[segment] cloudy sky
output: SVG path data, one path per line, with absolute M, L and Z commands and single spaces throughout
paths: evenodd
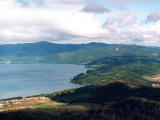
M 0 44 L 25 43 L 31 42 L 46 41 L 54 42 L 59 43 L 80 43 L 97 42 L 101 42 L 117 44 L 132 44 L 143 45 L 160 46 L 160 0 L 0 0 Z

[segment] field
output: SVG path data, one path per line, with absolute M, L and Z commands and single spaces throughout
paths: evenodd
M 0 108 L 1 111 L 11 111 L 15 110 L 28 109 L 43 108 L 51 108 L 59 106 L 63 106 L 67 104 L 61 103 L 60 103 L 53 101 L 49 98 L 45 97 L 29 97 L 31 98 L 27 98 L 17 99 L 11 100 L 1 101 L 1 105 L 3 102 L 3 104 Z
M 17 100 L 8 100 L 4 102 L 7 102 L 7 104 L 3 106 L 0 107 L 0 112 L 9 111 L 21 110 L 26 109 L 31 109 L 29 110 L 38 109 L 53 109 L 62 111 L 66 110 L 70 111 L 75 110 L 85 111 L 90 109 L 96 106 L 99 106 L 95 104 L 70 104 L 59 102 L 54 101 L 47 97 L 32 97 L 28 98 L 24 98 Z
M 152 82 L 152 87 L 160 87 L 160 74 L 152 76 L 144 76 L 143 78 Z
M 153 82 L 160 82 L 160 74 L 152 76 L 144 76 L 144 78 Z

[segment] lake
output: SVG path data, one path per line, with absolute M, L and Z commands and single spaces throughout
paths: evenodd
M 22 97 L 28 96 L 46 93 L 49 93 L 65 89 L 72 88 L 76 88 L 81 86 L 79 85 L 69 83 L 72 78 L 78 74 L 84 72 L 82 73 L 86 72 L 87 68 L 86 70 L 85 66 L 80 65 L 66 64 L 0 64 L 0 99 L 15 97 L 20 96 L 24 96 Z

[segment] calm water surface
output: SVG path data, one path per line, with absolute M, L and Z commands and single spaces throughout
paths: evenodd
M 48 93 L 64 89 L 79 87 L 81 86 L 69 83 L 71 79 L 72 78 L 76 75 L 82 72 L 86 72 L 87 69 L 83 66 L 79 65 L 65 64 L 0 64 L 0 99 L 13 97 L 22 96 L 27 96 L 40 94 L 44 93 Z

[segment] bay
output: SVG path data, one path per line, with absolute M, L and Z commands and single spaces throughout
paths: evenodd
M 48 93 L 49 93 L 65 89 L 81 87 L 78 85 L 70 83 L 70 80 L 76 75 L 80 73 L 85 73 L 87 69 L 86 70 L 85 66 L 80 65 L 66 64 L 0 64 L 0 99 L 4 99 L 14 97 L 22 96 L 22 97 L 41 94 Z

